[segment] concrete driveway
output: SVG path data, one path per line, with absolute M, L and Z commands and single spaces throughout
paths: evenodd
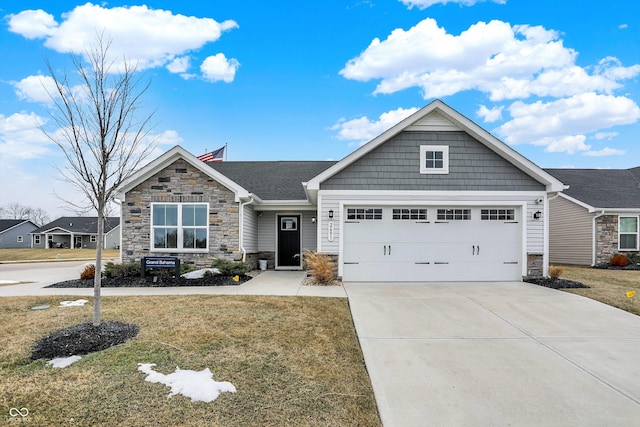
M 345 288 L 384 426 L 571 426 L 640 425 L 640 317 L 585 298 L 526 283 L 370 284 L 346 283 Z

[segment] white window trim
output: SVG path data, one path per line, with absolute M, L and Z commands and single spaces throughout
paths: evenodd
M 420 145 L 420 174 L 449 174 L 449 146 L 441 145 Z M 438 151 L 443 153 L 443 168 L 427 168 L 425 164 L 425 156 L 428 151 Z
M 159 202 L 151 204 L 150 233 L 150 252 L 167 253 L 209 253 L 209 245 L 211 237 L 209 219 L 209 203 L 205 202 Z M 207 226 L 206 224 L 207 235 L 206 248 L 196 248 L 188 249 L 182 248 L 183 244 L 182 221 L 182 211 L 181 207 L 184 205 L 207 205 Z M 155 248 L 154 235 L 153 214 L 154 206 L 157 205 L 177 205 L 178 207 L 177 227 L 178 231 L 177 236 L 177 248 Z M 204 228 L 206 227 L 194 227 L 196 228 Z M 186 227 L 189 228 L 195 228 L 193 227 Z
M 622 252 L 629 251 L 638 251 L 640 248 L 640 216 L 630 215 L 618 215 L 618 251 Z M 635 248 L 621 248 L 620 243 L 621 239 L 620 238 L 622 234 L 628 235 L 629 234 L 635 234 L 628 232 L 621 232 L 621 218 L 636 218 L 636 229 L 635 236 L 636 234 L 635 244 Z
M 19 243 L 23 243 L 23 236 L 19 235 L 18 237 L 17 235 L 17 242 Z
M 41 236 L 39 235 L 34 235 L 34 244 L 37 245 L 41 244 Z
M 97 236 L 95 235 L 91 235 L 90 238 L 90 242 L 92 243 L 96 243 L 97 241 Z

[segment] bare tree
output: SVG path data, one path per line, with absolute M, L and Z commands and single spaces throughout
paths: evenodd
M 42 130 L 61 149 L 67 160 L 66 167 L 59 169 L 64 179 L 80 190 L 97 214 L 98 218 L 93 321 L 94 327 L 100 324 L 102 252 L 104 241 L 104 222 L 109 203 L 113 200 L 118 187 L 130 176 L 155 147 L 156 140 L 148 141 L 152 114 L 144 114 L 140 120 L 142 95 L 148 90 L 150 82 L 143 84 L 136 67 L 125 60 L 116 66 L 116 61 L 109 59 L 108 53 L 111 43 L 99 35 L 95 45 L 88 49 L 84 56 L 88 64 L 83 64 L 82 57 L 72 54 L 73 66 L 80 79 L 80 86 L 72 87 L 66 74 L 58 75 L 47 60 L 48 70 L 55 83 L 56 93 L 51 95 L 54 106 L 50 115 L 58 126 L 56 133 Z M 67 201 L 76 207 L 81 206 Z
M 5 206 L 0 206 L 0 217 L 11 219 L 26 219 L 31 221 L 38 226 L 42 226 L 49 221 L 49 215 L 41 208 L 35 208 L 17 203 L 12 203 Z

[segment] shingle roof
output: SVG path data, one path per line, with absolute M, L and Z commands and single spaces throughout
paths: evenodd
M 31 232 L 34 234 L 43 233 L 49 230 L 57 228 L 69 231 L 74 233 L 93 234 L 97 233 L 97 217 L 61 217 Z M 107 233 L 119 225 L 120 221 L 120 217 L 107 217 L 105 223 L 104 232 Z
M 571 188 L 563 191 L 563 193 L 595 208 L 601 208 L 640 209 L 640 167 L 629 169 L 544 169 Z
M 235 162 L 209 162 L 208 165 L 229 178 L 250 192 L 255 194 L 263 200 L 305 200 L 307 196 L 301 183 L 309 180 L 336 163 L 335 161 L 242 161 Z
M 0 219 L 0 233 L 5 231 L 20 224 L 25 222 L 29 222 L 29 220 L 25 219 Z

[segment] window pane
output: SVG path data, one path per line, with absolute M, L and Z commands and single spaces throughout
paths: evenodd
M 178 206 L 176 205 L 166 205 L 166 221 L 165 225 L 172 226 L 177 226 L 178 224 Z
M 164 205 L 153 205 L 153 225 L 156 226 L 161 225 L 165 225 L 165 210 L 166 206 Z
M 638 218 L 636 217 L 621 217 L 620 220 L 620 232 L 629 233 L 634 233 L 638 231 L 638 222 L 637 224 Z
M 194 205 L 183 205 L 182 208 L 182 225 L 185 226 L 191 226 L 195 225 L 194 223 L 194 219 L 195 215 L 194 214 Z
M 155 228 L 154 231 L 154 248 L 165 248 L 166 246 L 166 229 L 162 228 Z
M 637 249 L 637 235 L 635 234 L 621 234 L 620 237 L 620 241 L 619 248 L 622 249 Z
M 196 238 L 195 247 L 205 249 L 207 246 L 207 240 L 208 230 L 206 229 L 196 229 Z
M 187 228 L 183 229 L 183 248 L 194 248 L 195 240 L 195 236 L 194 229 L 185 229 Z
M 206 205 L 196 205 L 195 208 L 195 217 L 194 224 L 198 226 L 207 226 L 208 224 L 207 218 L 208 214 L 208 206 Z
M 170 228 L 172 229 L 167 229 L 167 248 L 177 248 L 177 229 L 175 228 Z

